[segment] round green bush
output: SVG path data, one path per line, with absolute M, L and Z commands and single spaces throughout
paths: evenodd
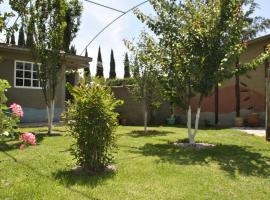
M 65 115 L 68 127 L 71 134 L 76 140 L 75 144 L 73 144 L 71 151 L 75 157 L 78 165 L 89 170 L 96 171 L 101 171 L 105 169 L 105 167 L 112 163 L 113 159 L 112 151 L 116 146 L 116 139 L 115 132 L 118 125 L 118 119 L 117 121 L 118 114 L 114 111 L 116 107 L 122 104 L 122 101 L 116 100 L 110 89 L 101 85 L 95 84 L 87 85 L 83 84 L 76 87 L 69 87 L 70 92 L 74 98 L 73 102 L 68 102 L 68 109 Z

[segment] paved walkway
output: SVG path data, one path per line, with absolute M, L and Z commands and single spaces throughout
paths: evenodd
M 247 133 L 248 134 L 254 135 L 256 136 L 265 137 L 265 128 L 261 127 L 256 128 L 250 127 L 234 127 L 233 129 L 239 130 Z

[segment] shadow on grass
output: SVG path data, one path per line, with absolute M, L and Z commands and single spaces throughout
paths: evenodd
M 109 172 L 99 173 L 95 175 L 77 175 L 71 170 L 61 170 L 53 174 L 53 175 L 56 180 L 58 180 L 64 185 L 68 187 L 76 184 L 83 185 L 87 185 L 91 187 L 91 188 L 95 188 L 97 186 L 101 184 L 108 179 L 112 178 L 114 177 L 116 173 L 114 172 Z
M 255 176 L 267 178 L 270 174 L 270 157 L 263 156 L 259 153 L 250 151 L 249 147 L 233 145 L 218 145 L 212 148 L 206 149 L 180 148 L 182 147 L 173 146 L 172 144 L 151 144 L 147 143 L 141 148 L 139 148 L 132 153 L 139 153 L 145 156 L 157 156 L 160 158 L 159 162 L 168 162 L 177 164 L 182 165 L 208 165 L 211 163 L 217 163 L 221 169 L 228 173 L 233 178 L 237 172 L 243 175 L 251 176 Z
M 169 134 L 171 134 L 174 132 L 166 131 L 162 131 L 152 130 L 148 130 L 146 134 L 143 130 L 138 131 L 140 130 L 134 130 L 136 131 L 132 131 L 129 133 L 128 134 L 133 137 L 150 137 L 161 136 L 165 136 Z
M 17 166 L 23 166 L 32 171 L 30 172 L 36 174 L 41 178 L 47 179 L 48 180 L 52 182 L 56 181 L 54 175 L 53 177 L 49 175 L 45 174 L 41 172 L 36 168 L 22 161 L 18 160 L 18 159 L 7 152 L 6 151 L 2 151 L 2 153 L 4 153 L 6 157 L 13 161 L 15 163 L 19 165 Z M 76 193 L 80 195 L 86 199 L 93 200 L 101 200 L 99 199 L 94 197 L 89 194 L 74 188 L 70 187 L 70 185 L 65 184 L 64 187 L 68 190 L 74 193 Z M 95 182 L 93 182 L 93 187 L 95 186 L 99 183 L 97 181 Z M 61 174 L 60 172 L 59 176 Z M 95 184 L 96 182 L 96 185 Z

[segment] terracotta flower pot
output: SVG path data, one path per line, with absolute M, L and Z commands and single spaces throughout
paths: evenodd
M 234 125 L 237 127 L 242 127 L 243 125 L 243 121 L 244 121 L 242 117 L 235 117 L 234 121 Z
M 256 127 L 259 126 L 259 114 L 257 113 L 250 113 L 248 116 L 247 122 L 248 120 L 248 125 L 252 127 Z

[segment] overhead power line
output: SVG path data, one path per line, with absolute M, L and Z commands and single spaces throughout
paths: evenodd
M 126 13 L 124 11 L 117 9 L 116 9 L 112 7 L 101 4 L 93 1 L 87 0 L 84 1 L 100 6 L 111 10 L 112 10 L 122 13 Z
M 86 46 L 83 50 L 80 55 L 82 55 L 85 51 L 96 38 L 102 33 L 110 26 L 116 21 L 121 18 L 125 15 L 132 11 L 133 10 L 148 2 L 148 0 L 145 1 L 139 4 L 124 12 L 124 13 L 117 17 L 109 23 L 94 36 Z M 89 0 L 84 0 L 87 1 Z

